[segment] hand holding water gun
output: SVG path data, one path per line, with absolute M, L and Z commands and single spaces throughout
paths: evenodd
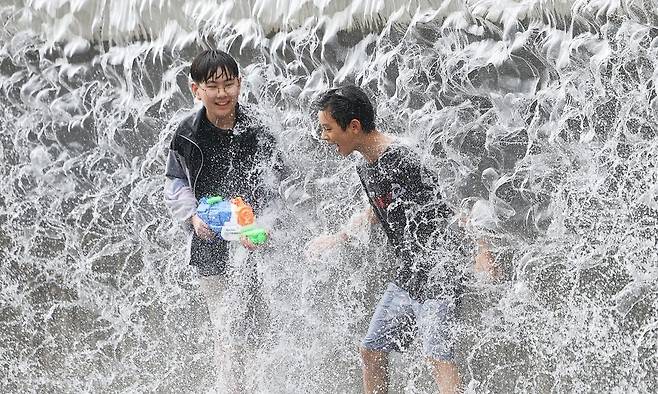
M 220 195 L 201 199 L 197 208 L 197 214 L 208 226 L 215 234 L 228 241 L 233 241 L 240 240 L 244 237 L 253 245 L 262 245 L 268 240 L 268 232 L 263 228 L 256 225 L 253 210 L 240 196 L 229 200 L 224 200 Z

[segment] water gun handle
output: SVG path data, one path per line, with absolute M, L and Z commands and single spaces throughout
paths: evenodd
M 267 242 L 268 238 L 268 234 L 266 230 L 262 228 L 254 226 L 248 226 L 240 230 L 240 234 L 248 239 L 252 243 L 255 245 L 261 245 Z
M 268 233 L 264 228 L 252 225 L 241 227 L 229 224 L 223 226 L 221 233 L 221 237 L 228 241 L 236 241 L 240 239 L 240 237 L 246 237 L 249 241 L 255 245 L 261 245 L 267 242 L 268 238 Z

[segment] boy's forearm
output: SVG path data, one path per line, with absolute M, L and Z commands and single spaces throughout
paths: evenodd
M 176 220 L 184 224 L 191 224 L 191 218 L 195 215 L 198 202 L 192 190 L 184 179 L 176 178 L 168 178 L 165 182 L 164 195 L 165 203 Z
M 374 212 L 369 205 L 366 209 L 352 216 L 349 222 L 345 225 L 335 234 L 339 240 L 345 242 L 349 240 L 353 235 L 358 233 L 367 226 L 378 221 L 376 216 Z
M 492 277 L 496 278 L 500 277 L 501 273 L 499 268 L 496 263 L 494 256 L 487 241 L 483 239 L 479 239 L 477 242 L 477 249 L 474 261 L 474 270 L 477 272 L 484 272 L 488 273 Z

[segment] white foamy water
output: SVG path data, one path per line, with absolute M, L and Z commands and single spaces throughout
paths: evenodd
M 474 275 L 462 305 L 458 361 L 466 385 L 475 393 L 536 392 L 653 392 L 658 384 L 658 135 L 657 112 L 658 6 L 652 1 L 501 2 L 485 1 L 149 1 L 15 1 L 0 6 L 0 190 L 0 264 L 0 392 L 213 392 L 216 378 L 212 357 L 213 336 L 194 270 L 186 264 L 184 237 L 163 205 L 164 158 L 175 125 L 194 107 L 187 85 L 188 66 L 195 52 L 210 45 L 232 52 L 244 67 L 243 100 L 253 103 L 277 136 L 290 170 L 280 189 L 287 202 L 281 216 L 287 221 L 260 267 L 272 321 L 259 356 L 248 365 L 249 391 L 262 393 L 359 392 L 361 376 L 357 346 L 391 267 L 381 231 L 360 234 L 361 243 L 347 245 L 318 262 L 302 259 L 304 243 L 321 232 L 335 230 L 350 217 L 361 198 L 353 160 L 343 161 L 319 143 L 310 104 L 319 92 L 341 82 L 354 82 L 365 88 L 376 102 L 380 128 L 416 142 L 441 176 L 443 192 L 457 211 L 473 211 L 467 228 L 474 236 L 489 236 L 506 277 L 496 284 Z M 417 346 L 393 358 L 392 392 L 427 393 L 434 391 Z

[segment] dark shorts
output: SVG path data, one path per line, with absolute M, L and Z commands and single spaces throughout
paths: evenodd
M 454 360 L 454 338 L 453 327 L 455 319 L 455 305 L 453 299 L 430 299 L 421 303 L 411 298 L 407 292 L 390 282 L 387 288 L 377 305 L 373 315 L 366 335 L 362 342 L 363 347 L 370 350 L 383 352 L 402 351 L 408 347 L 418 332 L 420 336 L 424 355 L 437 360 L 450 361 Z

